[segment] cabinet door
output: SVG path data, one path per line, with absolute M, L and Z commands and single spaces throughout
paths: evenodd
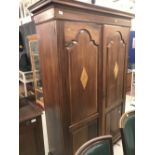
M 103 84 L 104 90 L 103 95 L 104 93 L 104 107 L 103 111 L 104 111 L 103 115 L 103 119 L 105 123 L 103 125 L 104 130 L 104 134 L 109 134 L 109 133 L 113 135 L 114 139 L 116 138 L 119 131 L 118 128 L 118 123 L 121 115 L 123 111 L 122 109 L 125 101 L 125 85 L 126 81 L 127 63 L 127 54 L 128 44 L 129 32 L 129 28 L 121 27 L 117 26 L 105 25 L 104 28 L 103 36 L 104 40 L 104 62 L 103 60 L 104 66 L 104 73 L 103 71 L 104 76 L 104 80 Z
M 101 32 L 101 26 L 96 24 L 82 23 L 68 22 L 64 22 L 64 33 L 66 49 L 67 71 L 66 71 L 68 79 L 67 80 L 68 85 L 69 99 L 70 119 L 70 123 L 69 128 L 73 146 L 73 152 L 75 152 L 77 148 L 81 146 L 84 142 L 94 137 L 98 136 L 99 103 L 99 81 L 100 83 L 99 75 L 101 70 L 100 66 L 101 66 L 100 38 Z

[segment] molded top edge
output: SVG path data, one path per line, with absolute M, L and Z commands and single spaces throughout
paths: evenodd
M 73 8 L 77 8 L 85 10 L 93 11 L 96 12 L 109 14 L 117 16 L 120 16 L 126 18 L 130 18 L 130 19 L 134 18 L 134 14 L 118 10 L 105 7 L 97 6 L 98 5 L 89 4 L 81 2 L 76 1 L 64 0 L 66 1 L 62 0 L 41 0 L 39 1 L 28 8 L 30 11 L 31 12 L 35 14 L 36 13 L 42 9 L 43 8 L 50 7 L 48 6 L 60 5 L 67 6 Z

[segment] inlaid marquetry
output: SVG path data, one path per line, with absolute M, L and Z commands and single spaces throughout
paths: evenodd
M 115 62 L 114 70 L 114 74 L 115 80 L 117 78 L 119 69 L 118 64 L 119 63 Z
M 88 75 L 84 66 L 81 74 L 80 80 L 84 89 L 86 88 L 88 80 Z

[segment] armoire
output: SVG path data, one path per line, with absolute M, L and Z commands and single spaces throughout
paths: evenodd
M 111 134 L 115 143 L 120 137 L 118 125 L 120 117 L 124 111 L 125 107 L 126 85 L 127 65 L 129 38 L 131 24 L 131 20 L 134 16 L 133 14 L 112 9 L 93 5 L 75 1 L 64 0 L 42 0 L 29 7 L 29 9 L 33 15 L 33 19 L 35 23 L 38 37 L 39 47 L 41 76 L 43 85 L 43 89 L 47 127 L 50 154 L 55 155 L 73 155 L 78 148 L 85 142 L 97 136 Z

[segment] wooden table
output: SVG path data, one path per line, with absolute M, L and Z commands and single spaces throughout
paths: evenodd
M 41 118 L 42 112 L 43 110 L 38 106 L 34 103 L 26 99 L 22 99 L 21 101 L 20 99 L 19 114 L 19 154 L 22 155 L 45 155 L 43 138 L 42 123 Z

